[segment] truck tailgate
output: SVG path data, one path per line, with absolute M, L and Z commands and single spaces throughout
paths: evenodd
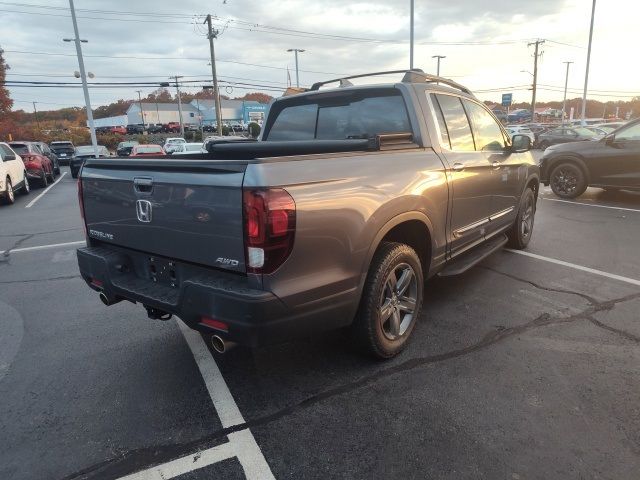
M 245 255 L 244 251 L 242 187 L 246 161 L 175 160 L 168 159 L 90 159 L 85 163 L 81 175 L 84 211 L 89 238 L 151 254 L 245 273 Z

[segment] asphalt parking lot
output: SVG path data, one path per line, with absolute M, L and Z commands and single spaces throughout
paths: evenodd
M 45 193 L 37 189 L 0 213 L 0 479 L 155 478 L 256 478 L 635 479 L 640 471 L 640 262 L 640 195 L 621 191 L 614 195 L 593 188 L 575 201 L 560 201 L 546 188 L 540 194 L 533 242 L 524 253 L 502 251 L 460 277 L 436 278 L 426 284 L 424 309 L 407 351 L 390 362 L 375 362 L 355 352 L 341 331 L 253 351 L 239 347 L 222 356 L 212 355 L 201 337 L 176 321 L 161 322 L 148 319 L 143 308 L 125 302 L 106 308 L 79 277 L 74 251 L 83 241 L 75 184 L 64 166 L 65 175 Z

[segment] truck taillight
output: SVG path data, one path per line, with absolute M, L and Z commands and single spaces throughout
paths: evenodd
M 268 274 L 276 270 L 287 258 L 291 252 L 294 240 L 296 223 L 296 208 L 294 200 L 285 189 L 244 189 L 243 196 L 245 231 L 245 240 L 247 271 L 253 273 Z
M 77 185 L 78 199 L 80 212 L 83 225 L 85 229 L 85 236 L 87 232 L 86 226 L 85 217 L 85 215 L 83 201 L 83 194 L 82 179 L 79 177 L 77 181 Z

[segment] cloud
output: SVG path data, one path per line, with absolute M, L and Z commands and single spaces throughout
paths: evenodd
M 87 69 L 95 73 L 96 80 L 145 81 L 159 82 L 176 73 L 206 81 L 210 74 L 208 41 L 204 35 L 201 16 L 195 21 L 193 15 L 213 13 L 217 28 L 227 27 L 216 41 L 219 77 L 228 81 L 285 85 L 287 66 L 294 78 L 293 55 L 285 50 L 293 47 L 307 49 L 300 56 L 301 81 L 305 84 L 343 74 L 408 67 L 408 0 L 353 2 L 282 0 L 247 1 L 231 0 L 164 2 L 141 0 L 134 2 L 85 0 L 77 6 L 81 36 L 90 42 L 83 45 Z M 589 13 L 582 0 L 537 0 L 533 2 L 458 0 L 416 1 L 416 64 L 429 69 L 433 67 L 432 54 L 448 55 L 443 64 L 444 72 L 476 89 L 525 84 L 530 80 L 518 72 L 531 66 L 531 53 L 524 41 L 514 45 L 466 46 L 433 45 L 429 42 L 494 41 L 546 37 L 584 45 Z M 59 10 L 33 8 L 29 11 L 63 16 L 28 15 L 3 11 L 3 32 L 0 44 L 5 50 L 40 51 L 66 54 L 70 56 L 42 56 L 7 52 L 5 56 L 14 74 L 55 74 L 71 76 L 78 68 L 73 45 L 60 41 L 64 37 L 71 37 L 73 30 L 63 2 Z M 33 99 L 54 103 L 83 105 L 82 90 L 11 88 L 17 107 L 26 106 Z M 584 56 L 584 50 L 548 45 L 542 65 L 548 83 L 563 84 L 562 71 L 554 66 L 572 54 L 577 69 Z M 134 88 L 91 89 L 92 103 L 96 106 L 121 98 L 133 98 Z M 385 42 L 352 41 L 348 39 L 321 39 L 271 27 L 333 35 L 379 39 Z M 611 79 L 594 73 L 603 88 L 616 89 Z M 51 77 L 13 77 L 9 79 L 51 80 Z M 619 25 L 634 16 L 630 13 L 616 20 Z M 624 8 L 629 8 L 624 0 L 610 0 Z M 614 45 L 600 37 L 599 46 Z M 6 7 L 10 10 L 27 11 L 26 7 Z M 236 85 L 233 95 L 246 92 Z M 142 16 L 132 16 L 128 12 L 146 13 Z M 612 4 L 603 15 L 617 8 Z M 142 91 L 153 91 L 155 83 Z M 263 66 L 242 65 L 233 61 Z M 104 58 L 99 56 L 137 58 Z M 612 28 L 612 37 L 619 39 Z

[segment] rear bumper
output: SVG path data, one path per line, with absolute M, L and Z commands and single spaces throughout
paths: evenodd
M 36 180 L 42 180 L 43 178 L 43 171 L 40 169 L 37 170 L 29 169 L 26 172 L 27 178 Z
M 155 283 L 149 278 L 145 278 L 145 265 L 148 255 L 131 251 L 101 247 L 88 247 L 77 250 L 78 263 L 82 277 L 92 289 L 103 292 L 109 297 L 118 297 L 171 313 L 179 317 L 191 328 L 205 333 L 216 334 L 227 340 L 250 346 L 278 343 L 284 340 L 308 335 L 312 333 L 348 325 L 353 317 L 353 306 L 352 295 L 347 295 L 341 300 L 334 297 L 326 301 L 314 302 L 314 309 L 291 309 L 282 300 L 272 293 L 250 287 L 246 276 L 174 262 L 180 280 L 178 288 Z M 203 315 L 229 325 L 227 330 L 218 330 L 201 323 Z

